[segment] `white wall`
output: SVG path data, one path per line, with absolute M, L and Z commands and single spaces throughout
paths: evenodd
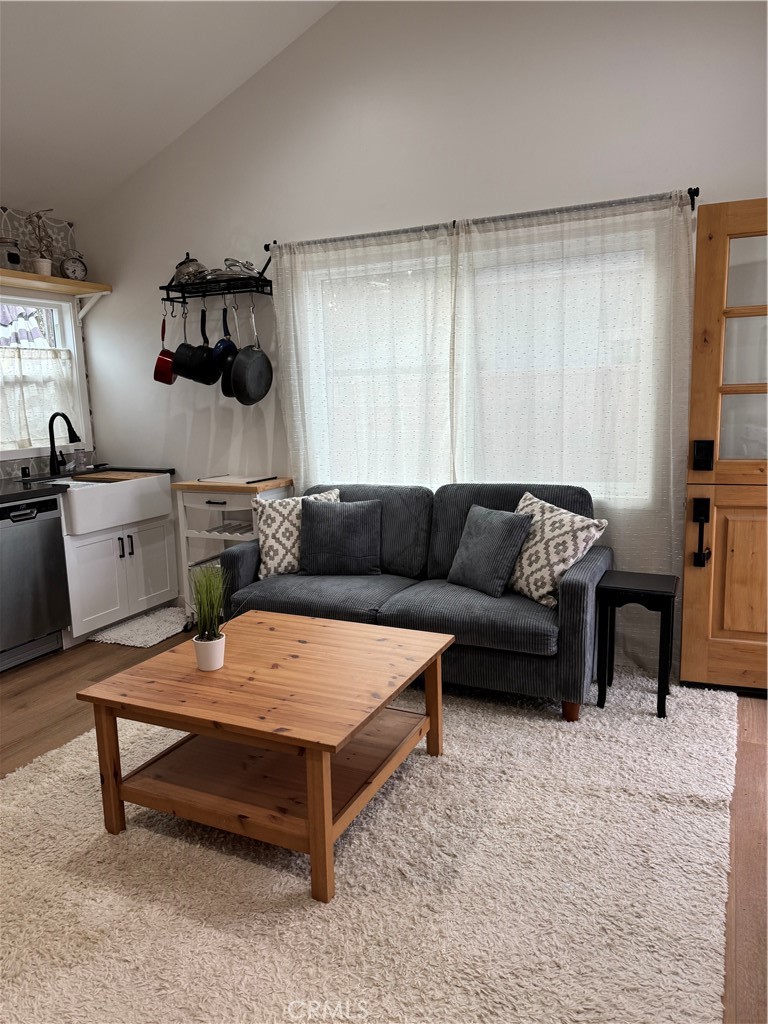
M 98 456 L 116 463 L 172 465 L 186 477 L 228 472 L 260 475 L 287 470 L 284 432 L 275 393 L 255 408 L 244 409 L 212 389 L 180 380 L 170 389 L 152 381 L 152 370 L 159 343 L 159 286 L 187 249 L 211 267 L 230 255 L 261 261 L 264 241 L 313 238 L 623 197 L 700 185 L 702 203 L 765 195 L 766 135 L 765 7 L 759 3 L 342 3 L 76 225 L 95 279 L 111 281 L 116 291 L 88 316 L 87 339 Z M 269 300 L 260 299 L 258 317 L 266 349 L 276 357 Z M 201 60 L 201 73 L 216 73 Z

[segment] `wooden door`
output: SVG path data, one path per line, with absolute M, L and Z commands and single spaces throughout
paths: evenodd
M 701 206 L 698 219 L 686 517 L 681 680 L 753 688 L 766 686 L 767 629 L 766 566 L 768 547 L 766 515 L 768 439 L 768 286 L 766 250 L 766 199 Z

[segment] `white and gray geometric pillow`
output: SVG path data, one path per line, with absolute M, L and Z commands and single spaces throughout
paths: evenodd
M 559 581 L 569 567 L 581 558 L 601 536 L 608 524 L 607 520 L 596 520 L 578 515 L 543 501 L 526 492 L 515 509 L 516 513 L 533 516 L 531 526 L 515 565 L 510 581 L 510 588 L 548 607 L 556 607 Z
M 299 561 L 302 497 L 296 497 L 263 501 L 256 496 L 251 501 L 255 531 L 258 537 L 261 561 L 258 575 L 259 581 L 274 575 L 298 573 Z M 334 488 L 328 491 L 308 496 L 307 500 L 331 502 L 339 502 L 339 488 Z

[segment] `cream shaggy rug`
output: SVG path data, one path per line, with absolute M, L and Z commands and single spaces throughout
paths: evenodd
M 95 633 L 88 638 L 92 641 L 143 648 L 148 648 L 180 632 L 184 627 L 187 617 L 184 609 L 176 607 L 164 607 L 137 616 Z
M 117 838 L 103 832 L 94 733 L 87 734 L 0 782 L 4 821 L 3 1021 L 9 1024 L 248 1024 L 300 1021 L 355 1021 L 388 1024 L 720 1024 L 723 980 L 730 799 L 735 767 L 736 697 L 731 694 L 674 688 L 666 721 L 655 719 L 655 684 L 626 670 L 618 672 L 604 712 L 587 706 L 578 725 L 565 724 L 552 706 L 450 695 L 445 702 L 445 756 L 431 759 L 420 746 L 336 846 L 337 896 L 329 906 L 310 901 L 306 857 L 128 805 L 128 830 Z M 124 771 L 145 759 L 176 736 L 126 721 L 120 724 Z M 423 699 L 419 692 L 402 695 L 402 705 Z

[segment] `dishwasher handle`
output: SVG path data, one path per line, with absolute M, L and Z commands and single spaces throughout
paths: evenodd
M 11 512 L 9 516 L 10 522 L 17 523 L 33 520 L 38 516 L 38 509 L 34 507 L 19 511 Z

